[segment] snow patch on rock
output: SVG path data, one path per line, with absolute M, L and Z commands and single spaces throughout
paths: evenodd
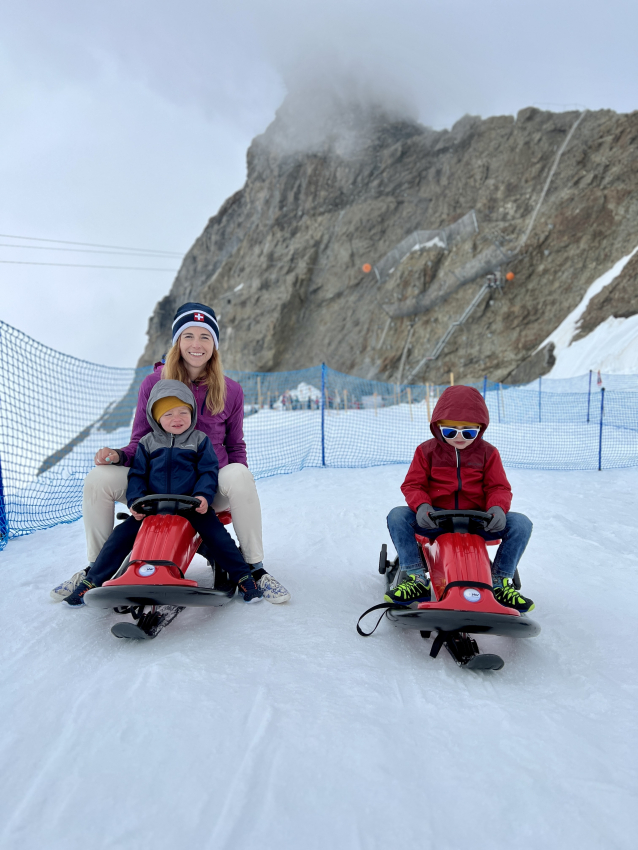
M 555 365 L 546 377 L 551 378 L 562 378 L 573 377 L 586 373 L 591 369 L 602 370 L 608 373 L 638 372 L 638 315 L 627 319 L 610 317 L 591 333 L 582 339 L 572 343 L 590 301 L 620 275 L 626 265 L 638 250 L 638 245 L 631 253 L 622 258 L 610 269 L 593 282 L 578 305 L 548 337 L 538 346 L 537 352 L 550 343 L 554 344 Z

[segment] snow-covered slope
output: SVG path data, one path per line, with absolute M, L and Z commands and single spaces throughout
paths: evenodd
M 260 481 L 268 566 L 293 592 L 293 601 L 283 606 L 231 604 L 220 610 L 187 610 L 151 644 L 123 643 L 108 633 L 117 615 L 92 609 L 75 611 L 48 601 L 49 588 L 84 564 L 81 522 L 12 541 L 1 556 L 3 684 L 1 717 L 0 844 L 4 850 L 183 850 L 373 850 L 401 846 L 430 850 L 525 848 L 628 850 L 635 846 L 634 817 L 638 784 L 637 768 L 635 604 L 631 590 L 636 572 L 635 517 L 638 510 L 638 474 L 635 469 L 600 473 L 511 471 L 516 509 L 531 515 L 536 529 L 521 566 L 525 591 L 535 600 L 542 633 L 533 640 L 478 639 L 483 650 L 501 653 L 507 664 L 499 673 L 478 674 L 458 669 L 447 654 L 429 659 L 429 642 L 383 623 L 373 638 L 361 639 L 354 630 L 359 613 L 382 598 L 383 582 L 377 571 L 379 545 L 389 540 L 383 519 L 389 508 L 402 502 L 399 488 L 405 465 L 358 470 L 310 470 Z M 200 558 L 192 570 L 202 581 L 211 573 Z
M 539 346 L 539 350 L 550 343 L 554 343 L 555 364 L 546 377 L 551 378 L 568 378 L 586 374 L 591 370 L 614 374 L 638 373 L 638 315 L 627 318 L 610 317 L 586 336 L 575 342 L 571 342 L 589 303 L 594 297 L 619 276 L 624 268 L 638 250 L 637 246 L 631 253 L 621 259 L 609 270 L 592 283 L 580 302 L 551 335 Z

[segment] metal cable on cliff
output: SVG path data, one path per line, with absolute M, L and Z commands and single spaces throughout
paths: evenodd
M 553 164 L 529 223 L 514 253 L 519 252 L 525 244 L 530 234 L 542 204 L 561 157 L 577 127 L 584 117 L 588 110 L 584 110 L 580 114 L 572 126 L 563 143 L 557 153 Z

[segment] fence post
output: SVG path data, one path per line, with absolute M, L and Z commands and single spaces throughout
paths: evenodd
M 542 420 L 541 415 L 542 393 L 542 376 L 539 376 L 539 424 Z
M 325 398 L 326 388 L 325 384 L 326 374 L 326 368 L 325 363 L 322 363 L 321 368 L 321 446 L 322 466 L 326 467 L 325 458 Z
M 601 389 L 601 404 L 600 415 L 599 438 L 599 457 L 598 470 L 601 471 L 602 469 L 602 445 L 603 427 L 604 405 L 604 399 L 605 389 L 603 386 Z
M 587 423 L 591 422 L 590 421 L 590 413 L 591 391 L 592 371 L 590 368 L 589 373 L 589 385 L 588 394 L 587 417 Z
M 483 395 L 484 401 L 486 398 L 487 380 L 487 376 L 484 376 L 483 387 Z
M 9 532 L 9 528 L 4 495 L 1 461 L 0 462 L 0 550 L 4 548 L 8 541 Z

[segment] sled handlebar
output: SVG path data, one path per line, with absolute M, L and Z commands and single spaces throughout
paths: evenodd
M 186 511 L 199 507 L 200 503 L 199 499 L 187 495 L 177 494 L 154 494 L 141 497 L 131 504 L 131 510 L 148 515 L 159 513 L 160 514 L 174 514 L 180 511 Z
M 485 529 L 493 518 L 493 514 L 481 511 L 471 510 L 435 510 L 428 513 L 430 518 L 436 522 L 440 528 L 447 523 L 453 526 L 454 531 L 469 531 L 469 524 L 472 520 Z

